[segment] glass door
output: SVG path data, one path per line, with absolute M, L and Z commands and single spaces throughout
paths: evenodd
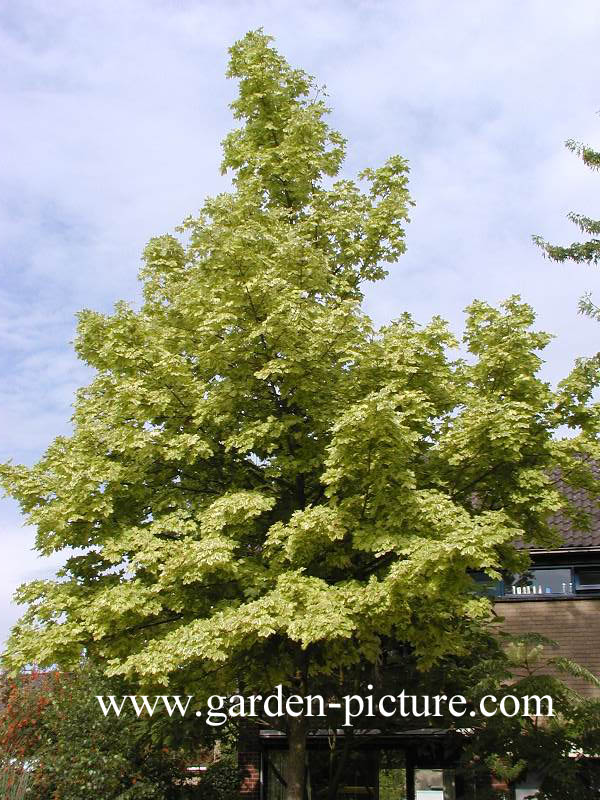
M 266 775 L 267 800 L 285 800 L 287 784 L 287 758 L 288 754 L 286 750 L 268 750 L 265 755 L 264 763 Z
M 306 800 L 328 800 L 330 784 L 337 779 L 336 800 L 456 800 L 454 769 L 414 768 L 408 763 L 405 751 L 400 749 L 384 749 L 358 748 L 344 755 L 342 751 L 325 747 L 308 751 L 307 763 Z M 287 750 L 269 750 L 265 755 L 266 800 L 284 800 L 287 783 Z
M 307 800 L 327 800 L 331 783 L 337 780 L 336 800 L 377 800 L 377 773 L 378 751 L 370 749 L 361 750 L 357 749 L 344 754 L 342 750 L 320 749 L 309 751 L 307 790 Z

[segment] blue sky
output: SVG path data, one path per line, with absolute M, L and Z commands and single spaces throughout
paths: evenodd
M 517 291 L 537 309 L 540 327 L 558 336 L 547 351 L 546 377 L 554 382 L 565 374 L 576 356 L 597 352 L 600 339 L 597 324 L 576 314 L 577 298 L 588 288 L 600 295 L 599 274 L 582 267 L 549 265 L 530 241 L 535 232 L 561 244 L 577 237 L 565 214 L 572 209 L 600 218 L 599 178 L 563 147 L 564 139 L 575 138 L 600 146 L 600 90 L 597 78 L 600 7 L 596 0 L 475 0 L 270 2 L 104 0 L 0 3 L 0 319 L 0 459 L 32 464 L 56 435 L 68 432 L 74 390 L 90 378 L 71 350 L 75 311 L 85 307 L 108 311 L 117 299 L 135 300 L 140 294 L 136 278 L 142 247 L 151 236 L 170 231 L 209 195 L 228 187 L 219 172 L 220 142 L 233 123 L 227 106 L 235 94 L 235 85 L 224 78 L 228 46 L 250 29 L 263 26 L 290 61 L 315 75 L 329 90 L 333 122 L 349 139 L 346 174 L 381 163 L 390 153 L 402 153 L 411 163 L 411 190 L 416 203 L 407 237 L 408 250 L 385 283 L 367 290 L 367 309 L 381 323 L 409 309 L 421 322 L 438 313 L 460 330 L 463 309 L 475 296 L 495 303 Z M 32 551 L 33 531 L 22 525 L 15 503 L 0 502 L 0 533 L 4 553 L 0 566 L 0 643 L 19 613 L 10 598 L 18 583 L 51 573 L 61 558 L 41 560 Z

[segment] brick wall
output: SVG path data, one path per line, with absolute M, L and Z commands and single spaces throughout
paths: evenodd
M 238 763 L 240 775 L 240 796 L 247 800 L 257 800 L 260 796 L 260 753 L 256 752 L 245 752 L 238 754 Z
M 260 777 L 261 757 L 258 732 L 256 726 L 242 725 L 238 740 L 238 765 L 240 781 L 240 797 L 244 800 L 260 800 Z
M 534 599 L 519 601 L 510 600 L 496 603 L 495 612 L 505 619 L 500 625 L 504 630 L 512 634 L 539 633 L 557 642 L 559 648 L 547 651 L 552 655 L 559 655 L 573 660 L 583 665 L 596 675 L 600 676 L 600 599 Z M 560 676 L 573 688 L 589 696 L 600 696 L 600 689 L 595 689 L 583 680 L 566 676 Z

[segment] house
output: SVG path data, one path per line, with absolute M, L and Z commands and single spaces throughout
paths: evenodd
M 556 642 L 557 650 L 552 652 L 577 662 L 595 674 L 600 674 L 600 508 L 583 491 L 562 487 L 567 498 L 579 508 L 587 512 L 591 521 L 589 530 L 576 530 L 561 513 L 554 516 L 551 522 L 561 538 L 554 548 L 541 549 L 519 544 L 530 553 L 531 565 L 525 574 L 507 575 L 493 586 L 494 607 L 504 631 L 515 634 L 538 633 Z M 454 770 L 458 754 L 456 740 L 445 731 L 427 728 L 391 734 L 375 730 L 362 732 L 359 746 L 351 750 L 335 800 L 458 800 L 471 795 Z M 243 730 L 238 745 L 241 785 L 240 796 L 246 800 L 285 800 L 286 737 L 282 732 L 248 726 Z M 308 736 L 308 800 L 328 800 L 327 789 L 332 732 L 316 730 Z M 496 790 L 499 798 L 518 800 L 534 795 L 538 784 L 537 775 L 529 774 L 510 789 L 500 781 L 491 781 L 491 788 Z M 565 681 L 584 694 L 600 696 L 600 691 L 582 679 L 569 678 Z
M 504 618 L 503 629 L 512 634 L 538 633 L 556 642 L 558 646 L 556 653 L 580 664 L 600 676 L 600 508 L 584 491 L 562 486 L 562 490 L 572 504 L 589 515 L 590 526 L 588 531 L 574 529 L 563 514 L 555 514 L 551 521 L 552 525 L 560 534 L 560 543 L 553 549 L 537 549 L 528 547 L 532 566 L 525 574 L 500 582 L 496 591 L 496 612 Z M 569 678 L 567 682 L 583 694 L 600 696 L 600 691 L 582 679 Z

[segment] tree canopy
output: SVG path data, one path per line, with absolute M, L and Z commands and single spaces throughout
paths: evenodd
M 76 353 L 96 371 L 93 380 L 76 395 L 72 435 L 57 438 L 34 467 L 4 465 L 1 482 L 37 530 L 36 548 L 43 554 L 74 548 L 55 580 L 37 580 L 19 588 L 17 598 L 28 607 L 10 639 L 3 663 L 14 671 L 26 663 L 73 665 L 83 653 L 102 661 L 108 672 L 151 683 L 177 682 L 194 694 L 283 685 L 303 690 L 361 662 L 376 663 L 384 636 L 410 644 L 423 668 L 444 654 L 462 651 L 464 629 L 489 615 L 489 601 L 473 592 L 470 570 L 517 569 L 524 561 L 511 544 L 520 537 L 539 544 L 554 541 L 546 518 L 566 504 L 553 483 L 558 468 L 576 485 L 597 489 L 588 458 L 597 457 L 598 409 L 591 401 L 597 373 L 580 365 L 555 391 L 540 378 L 541 354 L 551 337 L 533 329 L 534 312 L 516 297 L 497 308 L 476 300 L 468 309 L 462 346 L 439 317 L 422 327 L 407 313 L 377 330 L 361 308 L 364 282 L 380 280 L 404 251 L 409 206 L 407 161 L 394 155 L 382 167 L 365 169 L 355 181 L 341 175 L 346 141 L 326 121 L 328 109 L 313 78 L 287 64 L 260 30 L 233 45 L 228 75 L 239 80 L 239 95 L 231 106 L 239 125 L 223 142 L 223 170 L 232 172 L 233 189 L 206 201 L 199 215 L 184 221 L 179 239 L 168 234 L 151 240 L 144 252 L 142 307 L 137 310 L 121 302 L 109 316 L 87 310 L 80 313 Z M 301 776 L 289 795 L 301 797 Z M 558 437 L 565 425 L 575 435 Z

